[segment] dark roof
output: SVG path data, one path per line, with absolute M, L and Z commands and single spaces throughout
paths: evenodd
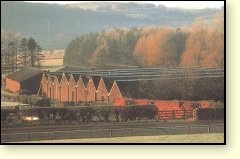
M 89 79 L 85 76 L 83 75 L 81 75 L 83 82 L 85 86 L 86 89 Z
M 72 71 L 78 71 L 91 70 L 91 68 L 83 67 L 75 67 L 67 66 L 55 72 L 59 72 Z
M 69 83 L 70 75 L 70 74 L 65 73 L 65 75 Z
M 79 79 L 79 77 L 80 75 L 75 74 L 67 74 L 65 75 L 69 77 L 68 82 L 70 79 L 71 75 L 73 76 L 73 79 L 74 81 L 76 85 Z
M 79 78 L 80 75 L 74 74 L 72 74 L 74 79 L 76 83 L 78 82 Z
M 52 82 L 54 81 L 54 77 L 50 74 L 47 74 L 46 77 L 47 81 L 51 80 L 49 81 Z
M 142 98 L 140 92 L 139 94 L 139 90 L 141 87 L 140 83 L 137 81 L 116 81 L 116 82 L 123 97 L 130 98 Z
M 95 87 L 97 90 L 101 77 L 102 76 L 92 76 L 92 79 Z
M 108 92 L 110 92 L 111 89 L 114 82 L 114 79 L 112 78 L 103 78 L 104 83 Z
M 61 77 L 63 76 L 58 75 L 54 75 L 54 79 L 55 77 L 59 80 L 58 81 L 60 85 Z
M 22 69 L 7 76 L 7 78 L 9 78 L 16 81 L 21 82 L 22 82 L 30 78 L 34 77 L 43 73 L 44 71 L 45 70 L 41 70 L 36 68 L 28 67 L 26 67 Z
M 51 79 L 53 83 L 54 81 L 54 76 L 51 75 Z
M 59 84 L 61 82 L 62 76 L 63 75 L 54 75 L 57 77 Z

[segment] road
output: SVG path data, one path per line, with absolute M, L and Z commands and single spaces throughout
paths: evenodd
M 206 133 L 224 133 L 224 123 L 221 121 L 201 121 L 191 122 L 181 121 L 171 122 L 153 121 L 148 122 L 135 122 L 119 123 L 111 124 L 103 123 L 83 125 L 66 125 L 44 126 L 33 127 L 17 128 L 5 128 L 1 129 L 1 142 L 14 141 L 26 141 L 39 140 L 62 139 L 92 138 L 112 137 L 129 136 L 149 136 L 156 135 L 183 134 Z

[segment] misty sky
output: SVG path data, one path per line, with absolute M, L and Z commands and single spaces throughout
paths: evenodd
M 224 1 L 145 1 L 147 2 L 141 1 L 135 1 L 133 2 L 144 3 L 152 3 L 156 5 L 162 4 L 166 6 L 167 7 L 173 7 L 189 9 L 195 9 L 212 8 L 222 8 L 220 7 L 224 6 Z M 90 2 L 88 1 L 29 1 L 27 2 L 42 3 L 53 3 L 62 4 L 77 3 Z M 125 2 L 119 1 L 112 1 L 113 2 L 118 2 L 125 3 L 130 1 L 123 1 Z M 100 2 L 98 1 L 90 1 L 93 2 Z M 112 2 L 110 1 L 108 1 L 108 2 Z

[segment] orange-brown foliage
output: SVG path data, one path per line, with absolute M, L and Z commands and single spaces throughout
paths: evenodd
M 181 62 L 183 66 L 195 66 L 208 67 L 212 67 L 223 68 L 224 66 L 224 29 L 223 14 L 220 14 L 216 19 L 214 23 L 213 22 L 213 27 L 208 27 L 205 23 L 204 25 L 201 21 L 194 24 L 190 35 L 187 41 L 185 51 L 182 56 L 182 62 Z
M 165 56 L 165 48 L 168 41 L 169 36 L 172 31 L 172 30 L 167 28 L 163 28 L 155 32 L 151 32 L 150 34 L 139 39 L 139 40 L 135 48 L 134 54 L 139 59 L 141 63 L 149 67 L 153 67 L 163 65 L 170 59 L 166 59 Z

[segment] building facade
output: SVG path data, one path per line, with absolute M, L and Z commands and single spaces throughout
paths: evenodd
M 6 89 L 15 94 L 24 93 L 33 94 L 37 94 L 40 86 L 41 85 L 42 77 L 44 71 L 42 70 L 30 67 L 27 67 L 11 74 L 6 77 Z

